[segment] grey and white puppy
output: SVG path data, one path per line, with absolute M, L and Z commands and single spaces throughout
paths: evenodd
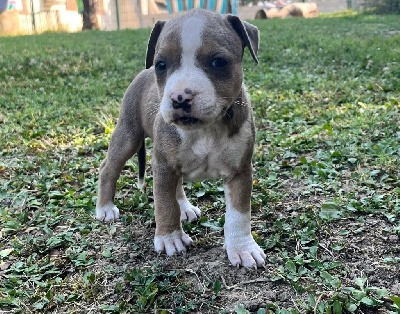
M 250 204 L 252 185 L 252 156 L 255 134 L 251 107 L 243 82 L 242 57 L 246 46 L 256 63 L 259 40 L 259 33 L 256 27 L 232 15 L 225 15 L 203 10 L 194 10 L 166 22 L 158 22 L 153 29 L 149 40 L 146 61 L 146 69 L 137 76 L 125 93 L 117 126 L 112 136 L 106 159 L 101 163 L 96 214 L 97 219 L 107 222 L 119 218 L 119 210 L 114 204 L 116 182 L 125 163 L 133 154 L 139 153 L 139 182 L 143 184 L 145 161 L 144 138 L 151 137 L 154 144 L 152 160 L 156 227 L 154 245 L 157 252 L 165 252 L 169 256 L 186 250 L 193 240 L 182 230 L 181 221 L 192 221 L 200 217 L 200 210 L 189 203 L 182 186 L 182 178 L 190 180 L 223 178 L 226 203 L 225 226 L 224 225 L 225 245 L 230 262 L 236 266 L 255 267 L 265 265 L 265 254 L 252 237 L 250 221 Z

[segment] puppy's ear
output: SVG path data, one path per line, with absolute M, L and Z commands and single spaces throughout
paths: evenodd
M 241 38 L 245 46 L 247 46 L 251 54 L 254 61 L 258 63 L 257 55 L 259 46 L 259 31 L 257 27 L 247 22 L 240 20 L 237 16 L 231 15 L 227 15 L 227 18 L 230 23 L 235 31 Z
M 166 22 L 164 21 L 157 21 L 152 31 L 149 39 L 146 57 L 146 69 L 150 68 L 153 64 L 155 52 L 156 45 L 160 34 Z

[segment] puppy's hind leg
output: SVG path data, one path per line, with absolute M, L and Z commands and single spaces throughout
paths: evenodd
M 178 184 L 176 192 L 176 196 L 178 203 L 180 207 L 181 214 L 180 219 L 183 222 L 189 221 L 190 222 L 197 220 L 201 215 L 201 210 L 197 207 L 192 205 L 188 200 L 184 191 L 183 185 L 183 181 L 182 177 L 178 180 Z
M 100 167 L 98 190 L 98 196 L 96 206 L 96 219 L 107 222 L 114 220 L 119 218 L 119 209 L 114 204 L 114 199 L 116 187 L 116 183 L 125 164 L 128 159 L 138 152 L 143 142 L 144 135 L 142 130 L 139 134 L 132 135 L 136 132 L 129 130 L 120 124 L 118 124 L 111 138 L 110 145 L 108 150 L 106 159 L 102 163 Z

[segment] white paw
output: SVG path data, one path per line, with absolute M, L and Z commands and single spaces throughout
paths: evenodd
M 199 208 L 192 205 L 191 205 L 189 201 L 185 200 L 178 200 L 181 212 L 180 220 L 183 222 L 189 221 L 190 222 L 197 220 L 201 215 L 201 212 Z
M 192 239 L 185 233 L 181 230 L 176 230 L 170 234 L 162 236 L 155 236 L 154 243 L 155 251 L 159 253 L 165 251 L 168 256 L 171 256 L 176 253 L 186 252 L 186 246 L 188 246 L 192 243 Z
M 265 264 L 266 255 L 256 242 L 254 240 L 250 234 L 244 238 L 239 240 L 235 243 L 231 243 L 230 245 L 224 245 L 227 251 L 228 257 L 233 266 L 239 267 L 240 266 L 251 268 L 263 267 Z
M 102 207 L 97 207 L 96 210 L 96 219 L 100 221 L 109 222 L 115 220 L 119 218 L 119 209 L 113 204 L 111 203 Z

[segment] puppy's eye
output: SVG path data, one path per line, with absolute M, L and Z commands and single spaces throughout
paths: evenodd
M 156 70 L 160 72 L 166 70 L 167 64 L 166 66 L 166 62 L 162 61 L 158 61 L 155 66 Z
M 215 58 L 212 62 L 212 64 L 211 62 L 212 67 L 216 68 L 221 69 L 227 66 L 228 62 L 228 61 L 222 58 Z

